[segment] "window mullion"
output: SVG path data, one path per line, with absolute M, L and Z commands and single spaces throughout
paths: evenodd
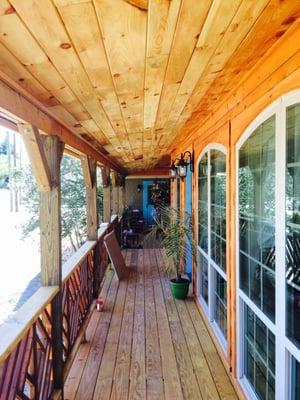
M 285 187 L 286 157 L 286 126 L 285 109 L 280 102 L 276 114 L 276 120 L 275 172 L 275 248 L 276 270 L 275 277 L 276 299 L 275 315 L 276 330 L 276 400 L 286 398 L 285 377 L 285 373 L 286 357 L 284 344 L 286 319 L 285 316 L 286 309 L 285 284 L 285 244 L 286 240 L 285 233 Z
M 211 150 L 209 150 L 208 153 L 208 193 L 207 200 L 208 198 L 208 264 L 209 284 L 208 282 L 209 290 L 209 318 L 211 322 L 213 321 L 214 317 L 214 290 L 213 292 L 214 282 L 213 269 L 211 265 Z

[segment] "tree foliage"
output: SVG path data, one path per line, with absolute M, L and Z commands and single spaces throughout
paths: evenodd
M 86 238 L 86 193 L 81 164 L 79 160 L 65 154 L 62 159 L 61 166 L 61 209 L 62 237 L 68 239 L 73 250 L 77 250 Z M 23 225 L 23 232 L 25 237 L 39 227 L 39 196 L 30 166 L 22 172 L 22 182 L 23 204 L 26 208 L 30 216 L 29 220 Z M 98 183 L 97 199 L 99 212 L 103 209 L 103 196 L 102 185 Z
M 0 143 L 0 155 L 7 155 L 8 153 L 8 137 L 6 136 L 4 140 Z

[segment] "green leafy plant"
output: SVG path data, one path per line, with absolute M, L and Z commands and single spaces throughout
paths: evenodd
M 143 247 L 161 247 L 165 249 L 166 258 L 164 261 L 164 267 L 168 275 L 176 275 L 176 281 L 181 282 L 189 252 L 194 256 L 196 247 L 193 238 L 193 224 L 191 214 L 163 205 L 157 208 L 157 214 L 154 219 L 155 220 L 155 224 L 151 230 L 146 236 L 143 241 Z

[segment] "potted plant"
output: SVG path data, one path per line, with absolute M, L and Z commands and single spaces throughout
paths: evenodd
M 192 251 L 194 253 L 193 229 L 191 215 L 164 205 L 157 208 L 155 218 L 154 216 L 155 223 L 151 231 L 148 233 L 143 242 L 143 247 L 155 247 L 159 246 L 165 248 L 165 253 L 164 268 L 167 274 L 173 276 L 170 280 L 170 285 L 173 296 L 178 299 L 184 299 L 187 297 L 190 281 L 189 279 L 183 276 L 184 274 L 188 251 Z M 186 246 L 187 240 L 190 244 L 190 246 Z

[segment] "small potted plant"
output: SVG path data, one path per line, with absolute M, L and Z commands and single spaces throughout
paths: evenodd
M 165 255 L 164 266 L 166 273 L 170 276 L 174 275 L 170 280 L 170 285 L 173 296 L 178 299 L 186 299 L 189 289 L 190 279 L 183 277 L 189 250 L 194 253 L 195 246 L 192 236 L 193 228 L 191 215 L 187 213 L 181 213 L 180 211 L 164 205 L 157 208 L 155 218 L 155 224 L 152 229 L 145 238 L 143 242 L 143 247 L 155 247 L 158 245 L 165 249 Z M 191 244 L 187 247 L 187 240 Z

